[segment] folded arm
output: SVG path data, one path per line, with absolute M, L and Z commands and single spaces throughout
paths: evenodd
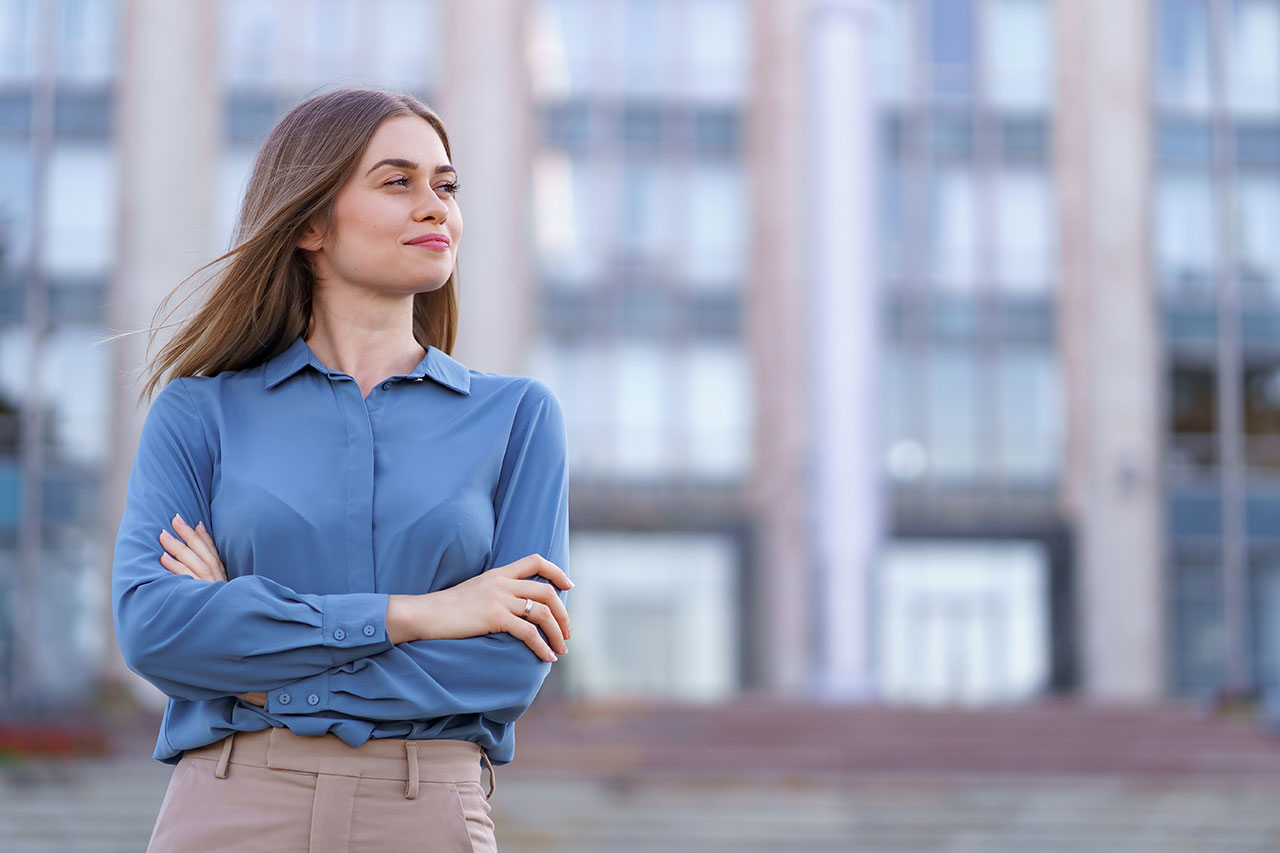
M 461 713 L 481 713 L 497 723 L 514 722 L 531 704 L 552 666 L 513 634 L 502 632 L 466 638 L 408 641 L 268 691 L 267 710 L 278 713 L 312 713 L 330 711 L 376 721 L 432 718 Z M 545 385 L 534 380 L 517 409 L 495 496 L 495 534 L 486 571 L 537 553 L 568 572 L 568 481 L 565 426 L 560 403 Z M 567 593 L 551 584 L 562 601 Z M 550 584 L 546 578 L 535 576 L 535 580 Z
M 200 418 L 181 377 L 168 384 L 154 400 L 143 425 L 115 547 L 112 575 L 112 609 L 117 638 L 127 665 L 168 695 L 181 699 L 208 699 L 270 689 L 391 648 L 386 626 L 387 594 L 369 593 L 330 595 L 301 594 L 263 576 L 248 575 L 211 583 L 171 573 L 160 562 L 164 549 L 158 537 L 176 512 L 189 521 L 209 518 L 213 455 Z

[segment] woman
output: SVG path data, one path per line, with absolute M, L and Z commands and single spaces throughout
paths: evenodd
M 169 696 L 154 757 L 175 767 L 148 849 L 161 851 L 252 850 L 496 851 L 490 811 L 494 767 L 513 759 L 514 722 L 531 703 L 570 634 L 566 608 L 568 511 L 564 421 L 557 398 L 538 380 L 473 371 L 449 356 L 456 330 L 455 259 L 462 228 L 447 134 L 437 115 L 411 96 L 346 88 L 307 99 L 284 116 L 265 141 L 252 170 L 233 247 L 202 308 L 158 355 L 143 394 L 151 394 L 166 369 L 173 378 L 156 396 L 143 425 L 115 550 L 112 605 L 117 636 L 127 664 Z M 489 791 L 480 786 L 482 762 L 489 766 Z

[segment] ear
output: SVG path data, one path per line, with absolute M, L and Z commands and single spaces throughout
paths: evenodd
M 317 251 L 323 247 L 323 236 L 314 224 L 309 224 L 297 243 L 298 248 L 308 251 Z

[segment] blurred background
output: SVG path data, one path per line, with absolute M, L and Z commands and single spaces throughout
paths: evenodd
M 666 748 L 702 770 L 774 736 L 787 773 L 800 774 L 838 753 L 831 774 L 923 767 L 978 772 L 991 755 L 1104 778 L 1205 778 L 1206 767 L 1170 755 L 1205 754 L 1215 773 L 1280 781 L 1280 754 L 1264 731 L 1280 678 L 1280 0 L 0 0 L 0 708 L 13 754 L 32 753 L 34 721 L 69 720 L 82 732 L 138 719 L 135 752 L 148 754 L 161 695 L 126 669 L 115 646 L 108 597 L 112 549 L 144 409 L 135 405 L 146 335 L 98 346 L 104 336 L 149 325 L 162 296 L 227 247 L 252 157 L 276 119 L 308 94 L 342 85 L 387 87 L 421 96 L 448 126 L 467 230 L 458 254 L 461 319 L 455 357 L 474 369 L 541 377 L 564 404 L 570 445 L 574 641 L 519 730 L 532 768 L 573 753 L 592 724 L 595 761 L 626 775 Z M 895 731 L 892 747 L 857 753 L 859 731 Z M 1280 829 L 1256 813 L 1252 825 L 1274 850 Z M 812 839 L 806 849 L 846 849 L 847 833 Z M 884 812 L 850 795 L 832 813 Z M 822 733 L 818 742 L 788 750 L 789 731 Z M 632 837 L 580 849 L 651 849 Z M 165 778 L 139 806 L 153 820 Z M 1114 763 L 1136 737 L 1148 751 Z

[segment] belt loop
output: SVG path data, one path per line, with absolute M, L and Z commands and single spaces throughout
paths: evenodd
M 405 741 L 408 765 L 408 778 L 405 795 L 407 799 L 417 798 L 419 786 L 418 745 L 417 741 Z
M 491 798 L 496 786 L 493 767 L 488 758 L 486 752 L 482 746 L 481 748 L 481 757 L 483 761 L 488 768 L 489 774 L 489 791 L 485 798 L 487 799 Z
M 217 764 L 215 774 L 216 778 L 223 779 L 227 778 L 227 770 L 232 748 L 235 732 L 233 732 L 224 739 L 221 752 Z

